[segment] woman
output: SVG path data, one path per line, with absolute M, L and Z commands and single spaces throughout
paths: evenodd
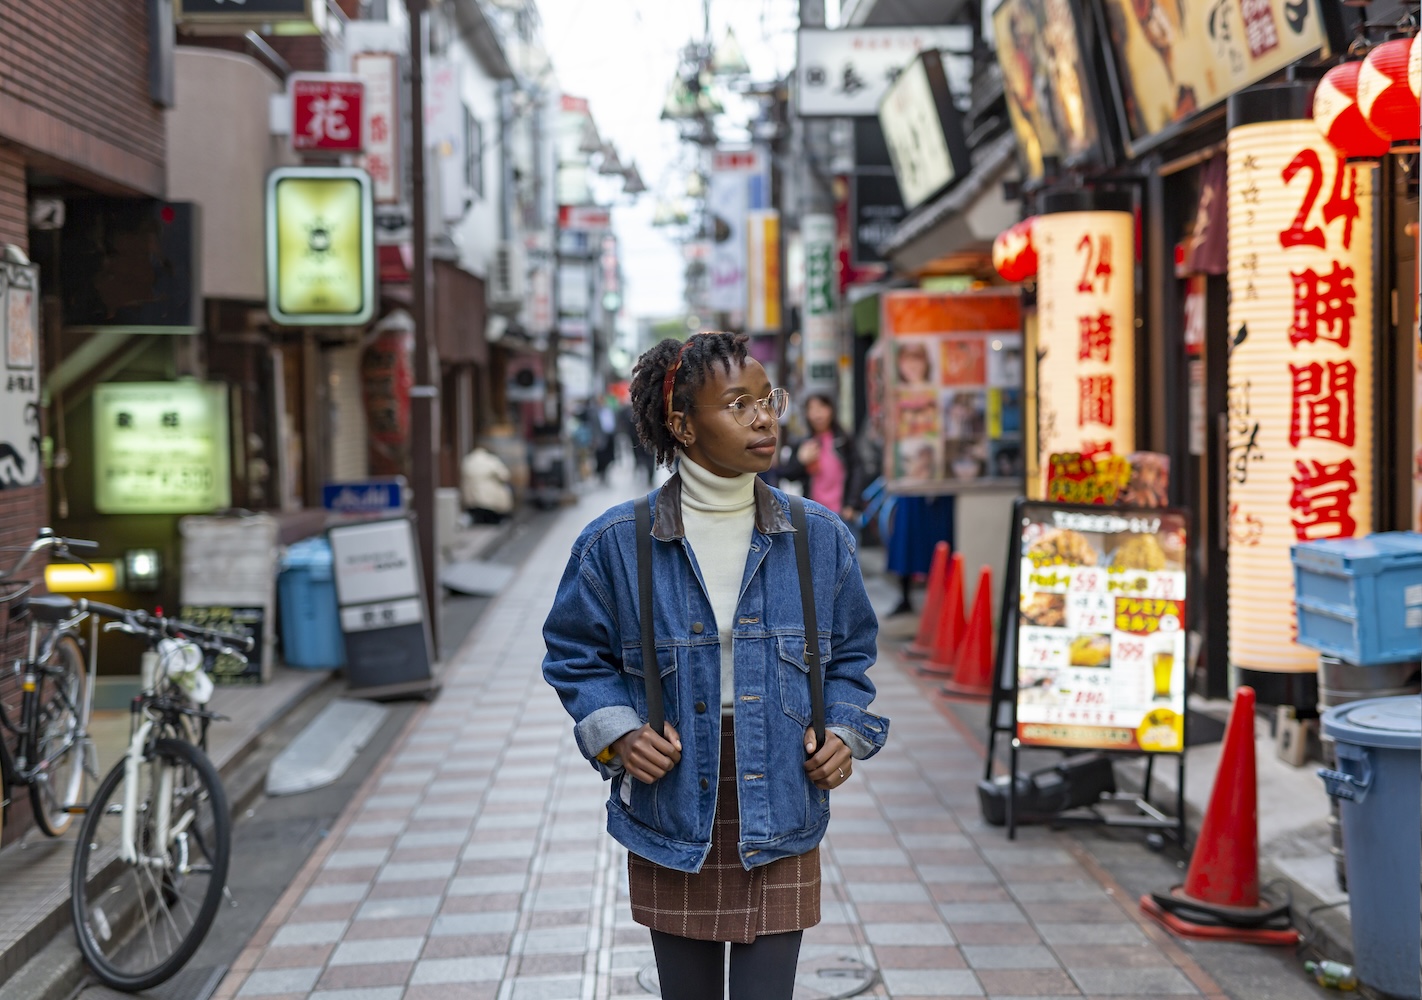
M 782 478 L 800 481 L 805 496 L 840 514 L 847 522 L 857 515 L 856 503 L 864 485 L 859 481 L 857 457 L 853 439 L 840 427 L 833 401 L 828 394 L 816 392 L 806 398 L 804 409 L 810 433 L 791 447 L 780 471 Z
M 851 778 L 854 760 L 870 757 L 884 744 L 889 721 L 867 711 L 875 690 L 865 673 L 875 660 L 877 629 L 848 531 L 836 514 L 812 502 L 805 503 L 827 726 L 823 747 L 814 740 L 796 554 L 787 497 L 758 479 L 777 457 L 777 422 L 789 402 L 784 390 L 772 388 L 762 366 L 747 354 L 745 336 L 703 332 L 683 343 L 666 339 L 639 358 L 630 392 L 638 435 L 660 464 L 676 465 L 676 474 L 651 495 L 655 634 L 667 724 L 663 736 L 647 726 L 633 503 L 619 504 L 593 521 L 577 539 L 545 627 L 544 673 L 574 720 L 577 747 L 610 784 L 608 831 L 627 848 L 633 918 L 650 928 L 665 1000 L 721 1000 L 725 943 L 731 943 L 730 988 L 732 1000 L 791 1000 L 802 930 L 819 922 L 819 844 L 829 820 L 829 792 Z

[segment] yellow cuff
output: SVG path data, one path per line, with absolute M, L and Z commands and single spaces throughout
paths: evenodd
M 609 765 L 616 755 L 610 744 L 595 756 L 595 760 L 604 765 Z

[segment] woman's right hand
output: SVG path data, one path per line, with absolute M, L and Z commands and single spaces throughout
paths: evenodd
M 636 779 L 646 784 L 650 784 L 665 776 L 681 759 L 681 743 L 679 735 L 670 723 L 665 723 L 666 736 L 659 735 L 648 724 L 628 733 L 613 742 L 612 748 L 621 759 L 624 769 Z
M 817 464 L 820 458 L 820 446 L 817 440 L 809 439 L 802 443 L 797 450 L 797 460 L 808 469 Z

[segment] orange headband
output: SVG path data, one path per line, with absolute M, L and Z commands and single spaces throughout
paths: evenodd
M 680 349 L 676 359 L 668 369 L 663 381 L 664 423 L 670 426 L 670 418 L 672 411 L 672 400 L 675 378 L 685 353 L 695 335 L 684 342 Z

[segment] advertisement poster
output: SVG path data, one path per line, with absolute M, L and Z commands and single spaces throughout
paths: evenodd
M 768 207 L 769 169 L 766 155 L 760 150 L 715 150 L 708 188 L 708 210 L 712 217 L 713 240 L 710 252 L 710 305 L 713 310 L 742 314 L 747 308 L 747 260 L 748 248 L 747 219 L 750 211 Z
M 1024 469 L 1023 433 L 1023 359 L 1019 298 L 1013 294 L 900 292 L 885 294 L 881 329 L 886 332 L 885 389 L 886 477 L 896 489 L 915 492 L 950 492 L 968 483 L 1020 482 Z
M 359 325 L 374 314 L 374 281 L 375 259 L 371 178 L 362 170 L 350 168 L 283 167 L 270 172 L 267 184 L 267 247 L 268 309 L 275 322 L 286 324 Z
M 1315 0 L 1251 0 L 1241 3 L 1187 3 L 1182 0 L 1103 0 L 1128 137 L 1140 149 L 1173 125 L 1215 105 L 1232 94 L 1327 46 L 1327 32 Z
M 1017 738 L 1025 745 L 1156 752 L 1183 752 L 1187 677 L 1188 521 L 1184 511 L 1125 508 L 1107 509 L 1027 502 L 1021 506 L 1019 594 L 1016 651 Z
M 1004 0 L 995 10 L 992 17 L 998 59 L 1002 72 L 1010 117 L 1029 177 L 1042 177 L 1044 157 L 1057 157 L 1067 166 L 1081 161 L 1098 146 L 1099 137 L 1085 87 L 1078 31 L 1070 0 Z
M 38 268 L 19 265 L 0 265 L 0 328 L 5 350 L 3 380 L 0 384 L 0 490 L 37 484 L 41 481 L 40 381 L 39 373 Z
M 230 481 L 230 440 L 226 384 L 182 381 L 147 383 L 107 383 L 95 387 L 93 398 L 95 471 L 95 507 L 102 514 L 205 513 L 231 506 Z

